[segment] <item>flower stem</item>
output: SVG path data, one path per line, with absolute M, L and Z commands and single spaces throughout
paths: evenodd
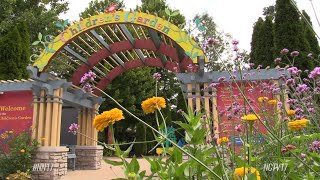
M 133 114 L 128 110 L 125 108 L 118 102 L 112 97 L 111 96 L 100 89 L 96 87 L 96 89 L 100 91 L 102 93 L 109 98 L 122 109 L 137 120 L 145 125 L 149 128 L 153 130 L 154 132 L 158 133 L 158 134 L 166 139 L 171 143 L 177 148 L 182 151 L 182 152 L 186 154 L 191 158 L 193 159 L 210 172 L 218 179 L 220 179 L 222 180 L 222 177 L 221 177 L 217 174 L 210 168 L 207 166 L 202 162 L 194 156 L 176 144 L 176 143 L 169 139 L 163 134 L 147 123 L 142 120 L 138 117 Z

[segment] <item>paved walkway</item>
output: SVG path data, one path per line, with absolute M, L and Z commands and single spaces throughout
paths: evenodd
M 73 170 L 68 170 L 67 175 L 62 178 L 61 180 L 109 180 L 117 178 L 123 178 L 124 176 L 124 171 L 121 166 L 113 166 L 109 164 L 108 164 L 104 161 L 101 162 L 101 164 L 102 168 L 98 170 L 79 170 L 71 171 Z M 145 170 L 146 170 L 146 174 L 151 174 L 149 164 L 145 159 L 141 158 L 140 160 L 140 158 L 136 160 L 138 160 L 140 167 L 140 171 Z M 107 159 L 115 161 L 120 161 L 120 159 L 116 157 L 107 157 Z M 129 163 L 131 160 L 129 157 L 127 160 Z

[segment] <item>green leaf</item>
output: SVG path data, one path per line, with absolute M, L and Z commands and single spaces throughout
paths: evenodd
M 194 135 L 191 140 L 191 143 L 194 144 L 202 144 L 206 135 L 207 130 L 205 129 L 198 129 L 192 134 Z
M 38 38 L 40 42 L 42 39 L 42 35 L 39 31 Z
M 198 56 L 198 52 L 194 53 L 194 55 L 192 57 L 192 59 L 197 57 Z
M 114 166 L 119 166 L 123 165 L 123 162 L 121 161 L 114 161 L 106 159 L 105 158 L 105 162 Z
M 152 173 L 158 173 L 156 172 L 160 171 L 160 165 L 157 161 L 156 163 L 156 159 L 152 160 L 150 158 L 146 157 L 144 158 L 149 162 L 150 166 L 150 169 Z
M 165 12 L 168 16 L 171 16 L 171 13 L 169 9 L 167 8 L 166 7 Z
M 124 150 L 122 157 L 125 158 L 126 158 L 132 149 L 132 148 L 134 144 L 131 144 L 125 152 Z
M 144 176 L 145 178 L 146 170 L 145 170 L 141 172 L 140 171 L 139 175 L 142 180 Z
M 65 27 L 68 23 L 68 19 L 66 19 L 63 24 Z
M 179 13 L 179 11 L 178 10 L 174 11 L 171 15 L 172 17 L 178 15 Z
M 34 45 L 34 46 L 39 44 L 40 42 L 41 41 L 36 41 L 31 44 Z
M 179 149 L 175 147 L 171 156 L 170 159 L 172 159 L 172 161 L 178 163 L 178 164 L 182 163 L 182 158 L 183 160 L 182 155 L 182 153 Z
M 138 174 L 140 167 L 138 162 L 136 158 L 136 156 L 133 156 L 132 160 L 131 161 L 128 166 L 128 169 L 127 169 L 129 173 L 131 172 L 132 174 L 132 172 L 136 174 Z
M 195 21 L 196 26 L 198 27 L 201 22 L 201 21 L 198 17 Z
M 199 26 L 198 29 L 200 31 L 204 31 L 208 29 L 204 26 Z
M 64 26 L 59 22 L 58 21 L 55 25 L 57 26 L 55 27 L 62 28 L 63 30 Z

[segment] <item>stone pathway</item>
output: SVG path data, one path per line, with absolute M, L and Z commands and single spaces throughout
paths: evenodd
M 109 164 L 108 164 L 104 161 L 103 160 L 101 166 L 102 168 L 98 170 L 77 170 L 73 171 L 68 169 L 67 175 L 61 178 L 61 180 L 109 180 L 117 178 L 123 178 L 124 176 L 124 171 L 121 166 L 113 166 Z M 140 160 L 140 158 L 136 160 L 138 160 L 140 167 L 140 171 L 145 170 L 146 170 L 146 174 L 151 174 L 149 164 L 145 159 L 141 158 Z M 111 160 L 116 161 L 120 161 L 120 159 L 116 157 L 107 157 L 105 158 Z M 131 160 L 129 157 L 127 160 L 129 163 Z

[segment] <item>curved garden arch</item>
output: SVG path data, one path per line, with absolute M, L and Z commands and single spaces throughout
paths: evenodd
M 46 44 L 42 53 L 38 56 L 33 65 L 37 67 L 41 73 L 47 71 L 53 62 L 60 62 L 69 67 L 72 75 L 70 79 L 74 85 L 79 85 L 80 80 L 83 75 L 90 70 L 94 71 L 98 76 L 96 86 L 102 89 L 116 77 L 126 71 L 137 67 L 146 66 L 161 67 L 177 73 L 184 72 L 197 71 L 198 69 L 195 64 L 198 56 L 205 56 L 202 50 L 193 39 L 189 37 L 187 33 L 171 23 L 157 16 L 141 12 L 123 11 L 116 11 L 112 13 L 103 13 L 84 19 L 79 22 L 74 22 L 72 26 L 66 27 L 68 22 L 58 23 L 55 25 L 61 30 L 59 35 L 54 38 L 52 42 L 42 42 L 42 36 L 38 38 L 42 44 Z M 48 39 L 48 35 L 44 41 Z M 96 91 L 95 94 L 100 94 Z

